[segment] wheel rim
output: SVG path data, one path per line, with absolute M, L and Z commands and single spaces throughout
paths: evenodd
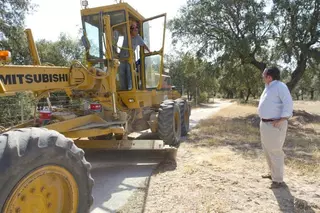
M 65 212 L 76 213 L 78 204 L 78 186 L 73 176 L 64 168 L 57 166 L 50 165 L 41 167 L 32 172 L 18 182 L 13 191 L 5 203 L 4 212 L 20 213 L 27 212 L 51 213 L 56 212 Z

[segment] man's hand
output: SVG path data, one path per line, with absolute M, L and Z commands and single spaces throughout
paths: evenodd
M 278 128 L 279 127 L 280 127 L 283 122 L 284 121 L 288 119 L 285 118 L 281 118 L 272 122 L 273 126 Z
M 144 44 L 144 48 L 150 53 L 151 52 L 146 44 L 145 46 Z

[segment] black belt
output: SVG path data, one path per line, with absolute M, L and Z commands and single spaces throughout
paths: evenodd
M 264 122 L 272 122 L 276 120 L 273 119 L 260 119 Z

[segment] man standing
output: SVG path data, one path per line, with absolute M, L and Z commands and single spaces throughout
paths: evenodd
M 119 73 L 120 77 L 120 89 L 123 90 L 131 90 L 132 88 L 132 77 L 131 72 L 130 65 L 127 59 L 125 61 L 121 60 L 120 63 L 119 69 L 120 69 Z M 132 48 L 133 49 L 129 49 L 134 52 L 137 47 L 137 46 L 141 46 L 147 50 L 149 53 L 150 51 L 148 47 L 145 43 L 141 36 L 137 33 L 139 33 L 138 23 L 136 21 L 130 20 L 130 36 Z M 124 59 L 129 57 L 128 44 L 128 40 L 127 36 L 124 36 L 123 47 L 120 52 L 120 55 L 119 53 L 121 59 Z
M 283 181 L 284 161 L 283 145 L 286 137 L 288 123 L 288 119 L 292 116 L 293 110 L 293 103 L 291 95 L 286 84 L 280 81 L 280 72 L 278 68 L 274 67 L 264 69 L 263 78 L 266 85 L 264 90 L 260 98 L 258 109 L 259 115 L 261 119 L 260 126 L 260 130 L 262 146 L 265 153 L 270 173 L 261 177 L 272 179 L 272 183 L 270 188 L 277 188 L 285 186 Z

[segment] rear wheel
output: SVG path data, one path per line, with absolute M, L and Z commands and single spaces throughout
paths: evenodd
M 83 150 L 76 147 L 72 140 L 68 139 L 58 132 L 50 130 L 37 128 L 27 128 L 7 132 L 0 135 L 0 207 L 1 212 L 75 212 L 85 213 L 89 211 L 93 201 L 91 194 L 93 185 L 93 180 L 90 174 L 91 165 L 85 160 Z
M 190 111 L 190 107 L 187 101 L 182 99 L 178 99 L 177 102 L 179 105 L 181 116 L 181 136 L 186 136 L 188 134 L 189 130 L 189 123 Z
M 170 145 L 172 146 L 179 147 L 180 143 L 181 133 L 181 120 L 180 109 L 178 103 L 174 101 L 165 101 L 160 105 L 158 119 L 158 131 L 159 137 L 163 140 L 166 145 Z

